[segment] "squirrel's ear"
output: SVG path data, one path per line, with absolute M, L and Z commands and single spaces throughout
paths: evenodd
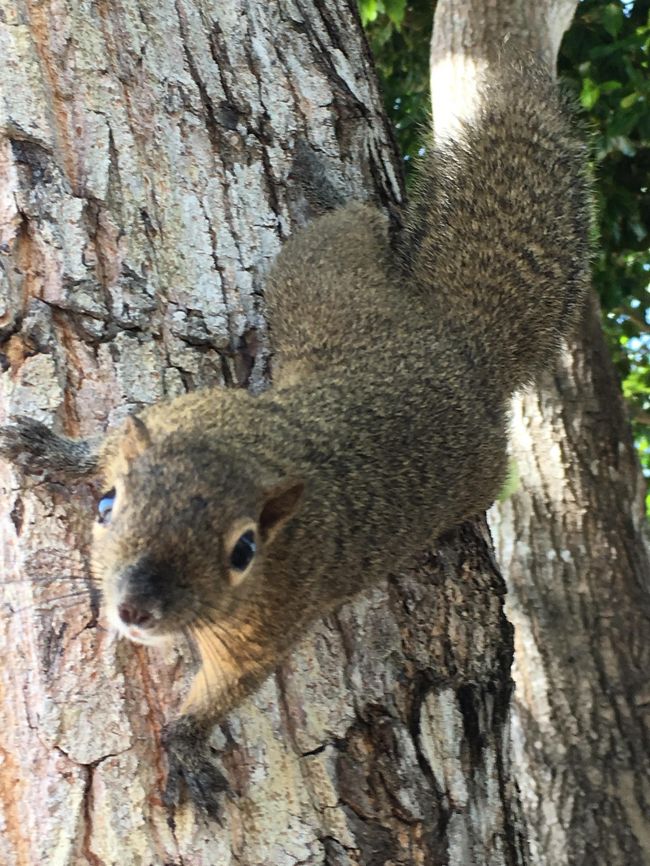
M 267 489 L 259 520 L 259 527 L 262 538 L 267 541 L 271 539 L 280 527 L 289 520 L 298 509 L 304 490 L 304 481 L 294 478 L 289 478 Z
M 124 426 L 124 431 L 120 443 L 120 447 L 122 455 L 127 462 L 131 462 L 143 453 L 151 444 L 151 437 L 148 428 L 142 419 L 135 415 L 131 415 L 127 419 Z

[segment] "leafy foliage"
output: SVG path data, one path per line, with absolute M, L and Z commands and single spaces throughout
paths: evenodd
M 359 4 L 362 18 L 375 58 L 380 79 L 383 87 L 386 109 L 394 124 L 402 151 L 407 160 L 416 155 L 421 144 L 429 113 L 429 45 L 432 29 L 433 8 L 431 3 L 423 0 L 407 4 L 401 0 L 360 0 Z
M 582 106 L 591 132 L 600 244 L 593 266 L 593 280 L 601 298 L 605 328 L 631 413 L 638 450 L 646 475 L 650 476 L 650 136 L 650 0 L 580 0 L 574 22 L 562 44 L 559 61 L 561 75 Z M 393 121 L 406 163 L 418 152 L 429 111 L 428 61 L 432 19 L 432 0 L 359 0 L 360 9 L 384 88 L 386 108 Z

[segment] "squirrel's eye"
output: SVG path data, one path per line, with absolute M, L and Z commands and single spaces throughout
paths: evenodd
M 254 557 L 256 550 L 255 534 L 253 530 L 248 530 L 241 535 L 234 547 L 230 557 L 230 564 L 231 568 L 237 571 L 244 571 L 248 566 Z
M 110 522 L 115 496 L 115 490 L 114 488 L 102 495 L 98 505 L 98 521 L 102 524 L 106 524 Z

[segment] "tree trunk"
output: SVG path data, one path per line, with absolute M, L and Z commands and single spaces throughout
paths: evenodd
M 645 540 L 644 483 L 635 453 L 619 387 L 601 331 L 596 303 L 591 304 L 583 332 L 570 345 L 556 374 L 548 375 L 540 388 L 514 401 L 512 450 L 522 482 L 516 493 L 491 511 L 490 518 L 500 561 L 508 578 L 507 612 L 516 629 L 515 695 L 513 729 L 517 775 L 525 808 L 534 863 L 544 866 L 648 866 L 650 862 L 650 751 L 648 724 L 650 649 L 647 638 L 650 621 L 650 565 Z
M 0 127 L 0 214 L 2 405 L 6 417 L 24 412 L 74 434 L 93 434 L 145 404 L 207 384 L 260 389 L 266 385 L 268 349 L 261 296 L 265 269 L 309 205 L 289 178 L 296 145 L 308 143 L 346 197 L 373 198 L 390 209 L 401 201 L 399 170 L 358 21 L 349 4 L 328 0 L 270 3 L 229 0 L 123 0 L 114 3 L 65 0 L 0 0 L 2 123 Z M 483 522 L 467 524 L 445 538 L 417 571 L 391 578 L 319 625 L 259 693 L 215 731 L 214 740 L 235 796 L 225 802 L 222 826 L 182 810 L 171 823 L 159 800 L 165 767 L 159 742 L 162 722 L 174 713 L 187 686 L 194 660 L 183 643 L 164 653 L 116 641 L 105 629 L 100 602 L 87 570 L 87 539 L 97 490 L 20 480 L 3 464 L 2 538 L 5 561 L 0 643 L 4 657 L 1 748 L 2 863 L 85 866 L 167 864 L 380 866 L 384 864 L 529 864 L 509 762 L 507 716 L 510 693 L 511 631 L 503 612 L 503 589 Z M 438 10 L 436 33 L 467 15 L 450 7 Z

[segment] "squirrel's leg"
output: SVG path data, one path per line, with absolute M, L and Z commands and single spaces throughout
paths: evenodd
M 43 472 L 68 480 L 78 479 L 98 474 L 98 459 L 102 437 L 85 440 L 77 440 L 55 434 L 47 426 L 36 420 L 25 416 L 17 416 L 11 425 L 0 427 L 0 457 L 12 463 L 25 475 L 37 475 Z
M 168 758 L 168 771 L 163 798 L 164 805 L 170 808 L 174 808 L 185 800 L 187 794 L 196 807 L 213 818 L 218 818 L 220 814 L 220 794 L 230 791 L 228 782 L 214 763 L 214 752 L 209 743 L 210 734 L 215 721 L 207 715 L 188 712 L 171 721 L 163 730 L 163 744 Z
M 220 796 L 230 791 L 230 785 L 215 764 L 215 750 L 210 744 L 210 736 L 215 725 L 257 688 L 279 663 L 279 659 L 270 653 L 266 654 L 265 661 L 244 660 L 246 655 L 228 656 L 216 646 L 208 631 L 197 635 L 197 645 L 203 660 L 203 665 L 196 675 L 182 709 L 181 715 L 165 726 L 162 739 L 168 761 L 168 772 L 163 801 L 168 808 L 174 808 L 188 797 L 199 810 L 218 820 L 220 813 Z

